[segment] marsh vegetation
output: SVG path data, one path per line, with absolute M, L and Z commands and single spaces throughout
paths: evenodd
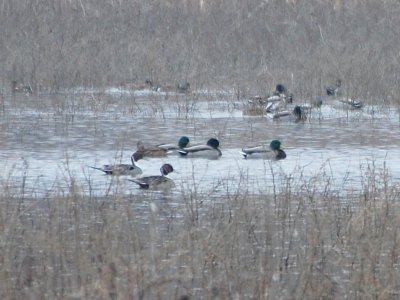
M 18 1 L 4 0 L 0 6 L 0 66 L 0 155 L 3 165 L 0 184 L 0 299 L 391 299 L 399 298 L 400 288 L 399 239 L 400 217 L 400 152 L 398 95 L 400 6 L 396 1 L 123 1 Z M 156 158 L 138 161 L 145 174 L 158 174 L 162 163 L 171 163 L 177 172 L 172 176 L 177 187 L 170 192 L 141 191 L 123 177 L 106 176 L 88 166 L 128 162 L 138 140 L 151 144 L 174 141 L 182 135 L 188 135 L 195 144 L 215 137 L 221 142 L 222 157 L 216 161 L 176 157 Z M 242 110 L 250 96 L 267 94 L 280 82 L 286 85 L 297 101 L 307 101 L 325 92 L 325 86 L 339 78 L 343 81 L 347 96 L 363 100 L 366 106 L 356 111 L 341 111 L 324 104 L 301 123 L 277 122 L 267 119 L 259 112 L 249 116 Z M 278 137 L 286 146 L 287 159 L 278 162 L 242 159 L 239 153 L 243 146 L 269 141 Z

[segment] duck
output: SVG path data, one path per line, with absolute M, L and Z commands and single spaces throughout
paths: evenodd
M 286 110 L 282 110 L 277 112 L 269 113 L 266 115 L 268 116 L 274 120 L 276 120 L 286 118 L 292 119 L 295 123 L 302 121 L 306 121 L 307 117 L 305 110 L 307 110 L 298 105 L 296 105 L 292 111 Z
M 172 165 L 167 163 L 168 164 L 163 164 L 160 169 L 161 175 L 158 175 L 148 176 L 132 179 L 127 179 L 137 184 L 138 184 L 141 189 L 167 189 L 175 187 L 175 184 L 173 180 L 165 176 L 173 172 L 174 170 Z
M 219 144 L 220 144 L 218 140 L 214 138 L 210 138 L 207 142 L 207 144 L 205 145 L 195 145 L 197 146 L 186 147 L 178 151 L 181 155 L 182 156 L 187 156 L 202 157 L 212 159 L 217 159 L 221 157 L 222 156 L 222 152 L 219 148 Z
M 15 80 L 14 79 L 11 83 L 11 90 L 13 94 L 18 93 L 32 94 L 33 93 L 31 85 L 25 85 L 21 83 L 19 83 Z
M 363 107 L 363 103 L 361 101 L 349 98 L 342 98 L 337 100 L 339 101 L 339 102 L 342 107 L 342 108 L 355 109 L 360 109 Z
M 189 138 L 187 136 L 183 136 L 179 139 L 177 144 L 172 143 L 166 144 L 162 144 L 154 146 L 146 146 L 141 142 L 143 141 L 138 141 L 137 146 L 137 150 L 136 152 L 140 153 L 144 157 L 164 157 L 168 155 L 170 153 L 176 152 L 176 150 L 183 149 L 183 148 L 191 146 Z
M 267 113 L 276 112 L 286 108 L 288 104 L 294 103 L 293 102 L 293 96 L 291 93 L 288 97 L 284 94 L 278 94 L 280 95 L 275 95 L 271 96 L 266 99 L 266 107 L 265 109 Z
M 141 174 L 142 174 L 142 169 L 134 163 L 143 158 L 142 154 L 136 152 L 132 154 L 131 159 L 131 164 L 122 164 L 108 165 L 104 165 L 101 168 L 97 167 L 90 166 L 91 168 L 102 171 L 103 172 L 107 175 L 114 175 L 118 176 L 123 175 L 137 176 Z
M 326 87 L 325 86 L 326 92 L 326 94 L 329 96 L 336 96 L 336 97 L 341 95 L 341 89 L 342 83 L 341 79 L 337 79 L 335 85 L 330 86 Z
M 176 91 L 179 93 L 189 93 L 190 91 L 190 83 L 188 82 L 184 82 L 182 83 L 177 83 L 176 86 Z
M 277 160 L 281 160 L 286 158 L 286 153 L 281 149 L 282 145 L 280 141 L 278 140 L 272 140 L 269 146 L 263 145 L 252 147 L 243 147 L 241 153 L 244 159 L 246 159 L 250 156 L 255 155 L 252 157 L 260 157 L 260 156 L 265 159 Z

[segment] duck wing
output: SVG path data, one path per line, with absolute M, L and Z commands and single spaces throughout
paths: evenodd
M 261 146 L 250 147 L 246 147 L 242 148 L 242 149 L 241 153 L 244 158 L 247 158 L 248 155 L 257 154 L 261 154 L 272 153 L 272 150 L 268 147 L 260 145 Z
M 103 165 L 103 167 L 102 168 L 89 166 L 91 167 L 91 168 L 99 170 L 104 172 L 105 174 L 110 175 L 138 175 L 142 173 L 142 171 L 138 166 L 134 166 L 130 164 L 119 164 L 117 165 Z
M 178 145 L 171 143 L 169 144 L 161 144 L 157 146 L 157 148 L 167 151 L 176 150 L 180 149 Z
M 130 181 L 134 182 L 139 185 L 139 187 L 144 189 L 155 188 L 160 188 L 168 186 L 170 187 L 174 186 L 174 182 L 171 179 L 164 176 L 158 176 L 148 176 L 135 179 L 127 179 Z
M 188 154 L 189 153 L 193 153 L 203 151 L 208 151 L 217 150 L 207 145 L 198 145 L 196 146 L 195 146 L 184 148 L 180 150 L 179 151 L 180 154 L 184 156 Z

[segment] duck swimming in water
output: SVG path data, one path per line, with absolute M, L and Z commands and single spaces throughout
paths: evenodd
M 298 105 L 296 105 L 291 113 L 289 110 L 283 110 L 278 112 L 272 113 L 266 115 L 275 120 L 287 118 L 290 119 L 295 122 L 305 121 L 307 118 L 305 111 L 305 109 Z
M 133 179 L 127 179 L 130 181 L 134 182 L 139 185 L 140 188 L 145 189 L 167 189 L 175 187 L 175 184 L 173 180 L 165 176 L 174 171 L 172 165 L 168 164 L 164 164 L 160 169 L 161 175 L 153 176 L 149 176 Z
M 99 170 L 103 172 L 108 175 L 118 175 L 116 176 L 123 175 L 137 176 L 141 174 L 142 174 L 142 169 L 134 163 L 143 158 L 143 156 L 139 153 L 136 152 L 132 154 L 131 159 L 131 164 L 124 164 L 106 165 L 102 165 L 104 166 L 100 168 L 98 167 L 94 167 L 90 166 L 91 168 Z
M 212 159 L 217 159 L 222 156 L 222 152 L 219 148 L 219 142 L 216 138 L 212 138 L 208 140 L 206 145 L 199 145 L 188 147 L 186 147 L 178 151 L 181 155 L 181 156 L 185 156 L 202 157 Z
M 173 152 L 176 150 L 182 149 L 186 147 L 190 146 L 190 141 L 188 137 L 186 136 L 182 136 L 179 140 L 177 144 L 172 143 L 166 144 L 162 144 L 155 146 L 145 146 L 140 140 L 137 144 L 137 150 L 136 152 L 140 153 L 144 157 L 164 157 Z
M 286 157 L 286 153 L 281 149 L 282 143 L 278 140 L 272 140 L 269 146 L 262 145 L 253 147 L 246 147 L 242 148 L 242 153 L 241 151 L 242 157 L 246 159 L 250 156 L 255 157 L 260 157 L 265 159 L 280 160 L 285 159 Z

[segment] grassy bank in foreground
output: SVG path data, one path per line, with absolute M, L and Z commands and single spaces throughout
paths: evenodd
M 398 186 L 389 180 L 386 173 L 376 171 L 369 174 L 362 183 L 361 192 L 350 199 L 344 199 L 331 189 L 328 180 L 297 186 L 277 186 L 275 195 L 249 195 L 245 188 L 216 200 L 202 194 L 182 191 L 172 195 L 148 194 L 126 196 L 120 195 L 95 199 L 80 195 L 72 179 L 69 194 L 31 200 L 23 199 L 3 185 L 0 200 L 0 298 L 5 299 L 48 298 L 79 299 L 178 299 L 186 295 L 191 299 L 279 299 L 394 299 L 398 297 L 400 285 L 399 247 L 400 209 Z M 317 192 L 317 187 L 325 186 L 324 193 Z

